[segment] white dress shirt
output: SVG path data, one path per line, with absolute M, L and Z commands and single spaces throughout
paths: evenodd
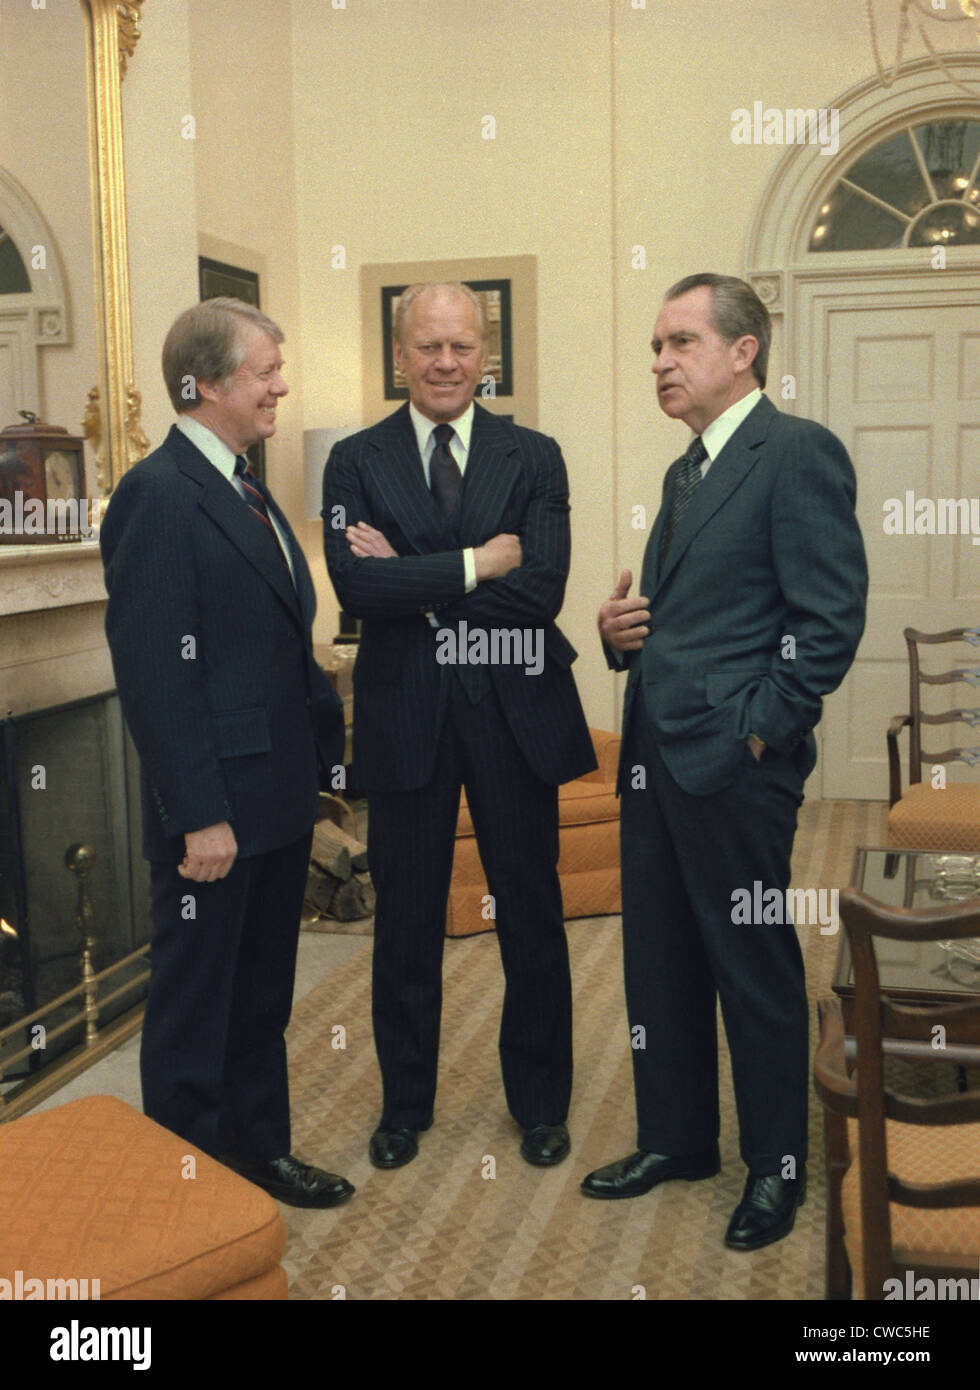
M 246 494 L 240 480 L 235 471 L 237 457 L 226 443 L 209 428 L 190 416 L 183 414 L 176 419 L 176 425 L 230 484 L 248 506 Z M 268 514 L 270 522 L 278 539 L 295 586 L 295 574 L 288 540 L 271 509 Z
M 706 474 L 710 465 L 761 398 L 762 394 L 761 388 L 757 387 L 744 397 L 737 401 L 708 425 L 701 436 L 707 455 L 701 466 L 702 480 Z
M 410 401 L 409 410 L 422 461 L 426 485 L 430 487 L 430 463 L 436 444 L 434 433 L 438 423 L 425 416 Z M 450 451 L 464 476 L 467 463 L 474 417 L 474 406 L 472 400 L 461 416 L 449 422 L 454 432 L 448 444 Z M 475 560 L 473 548 L 467 548 L 462 551 L 464 564 L 465 592 L 469 592 L 477 586 Z

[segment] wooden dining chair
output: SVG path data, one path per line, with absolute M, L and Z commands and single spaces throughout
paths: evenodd
M 886 833 L 888 846 L 941 851 L 980 852 L 980 783 L 949 778 L 942 787 L 933 786 L 932 769 L 942 764 L 944 771 L 950 763 L 960 763 L 971 768 L 980 765 L 980 745 L 958 745 L 931 752 L 923 748 L 923 738 L 929 739 L 936 726 L 968 725 L 973 731 L 980 727 L 980 708 L 966 708 L 961 698 L 940 711 L 924 709 L 923 688 L 980 686 L 980 628 L 959 628 L 938 633 L 925 633 L 909 627 L 904 629 L 909 665 L 909 708 L 905 714 L 893 716 L 886 734 L 889 770 L 889 810 Z M 945 647 L 960 646 L 960 658 L 943 653 L 943 660 L 957 662 L 950 669 L 926 672 L 922 666 L 920 647 Z M 909 731 L 909 771 L 907 789 L 902 793 L 898 735 L 907 727 Z M 975 649 L 964 653 L 964 646 Z
M 948 1060 L 950 1048 L 976 1047 L 980 1059 L 980 973 L 976 1000 L 918 1008 L 895 1004 L 881 992 L 873 938 L 913 942 L 955 940 L 980 936 L 980 900 L 930 911 L 886 907 L 852 888 L 840 892 L 839 913 L 849 938 L 854 974 L 854 1023 L 856 1064 L 845 1058 L 845 1024 L 841 1001 L 836 995 L 819 1001 L 820 1040 L 814 1059 L 814 1084 L 825 1108 L 828 1197 L 826 1297 L 833 1300 L 857 1296 L 871 1301 L 907 1295 L 906 1277 L 933 1280 L 933 1297 L 976 1297 L 980 1272 L 980 1089 L 932 1098 L 895 1093 L 885 1087 L 883 1039 L 923 1043 L 923 1062 Z

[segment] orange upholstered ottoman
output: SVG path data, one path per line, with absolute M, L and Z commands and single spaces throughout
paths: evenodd
M 63 1288 L 103 1299 L 286 1299 L 287 1279 L 280 1262 L 285 1249 L 285 1226 L 276 1203 L 266 1193 L 119 1100 L 97 1095 L 0 1125 L 0 1297 L 56 1297 Z

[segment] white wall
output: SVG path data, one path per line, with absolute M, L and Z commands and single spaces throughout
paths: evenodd
M 594 638 L 594 604 L 611 568 L 613 537 L 613 398 L 615 371 L 612 312 L 610 31 L 607 5 L 587 0 L 494 0 L 460 5 L 449 0 L 366 0 L 337 11 L 322 0 L 294 0 L 295 108 L 301 299 L 307 423 L 312 428 L 359 418 L 361 395 L 358 266 L 363 263 L 523 254 L 537 256 L 540 428 L 561 442 L 569 469 L 573 525 L 573 565 L 561 624 L 582 655 L 575 668 L 594 722 L 607 727 L 615 717 L 615 702 Z M 330 270 L 332 246 L 345 246 L 347 270 Z M 487 115 L 496 121 L 496 139 L 482 138 Z
M 80 4 L 36 10 L 18 0 L 0 0 L 0 56 L 5 74 L 0 82 L 0 165 L 12 174 L 35 202 L 51 231 L 67 283 L 70 344 L 46 347 L 40 354 L 41 413 L 46 422 L 80 435 L 87 394 L 98 378 L 95 327 L 94 269 L 88 156 L 84 28 Z M 21 421 L 0 419 L 0 428 Z M 21 253 L 29 263 L 30 248 L 20 248 Z
M 656 512 L 664 470 L 684 445 L 684 429 L 658 414 L 650 372 L 650 331 L 665 287 L 698 268 L 740 273 L 749 226 L 781 148 L 733 145 L 731 111 L 759 100 L 771 107 L 825 106 L 874 69 L 863 7 L 847 0 L 611 0 L 154 0 L 143 9 L 143 34 L 123 87 L 129 186 L 134 349 L 146 431 L 156 444 L 172 419 L 159 374 L 159 346 L 174 315 L 197 298 L 197 250 L 222 247 L 263 269 L 263 306 L 284 325 L 290 395 L 269 453 L 270 481 L 306 544 L 320 598 L 319 641 L 336 631 L 336 606 L 322 562 L 319 526 L 303 517 L 301 430 L 358 419 L 361 401 L 359 266 L 363 263 L 526 254 L 537 257 L 540 427 L 558 438 L 566 454 L 572 491 L 573 563 L 562 624 L 581 654 L 575 669 L 591 723 L 616 726 L 622 692 L 601 659 L 594 633 L 595 611 L 623 564 L 638 568 L 645 536 L 628 524 L 635 503 Z M 16 6 L 17 24 L 55 64 L 40 89 L 46 135 L 28 132 L 29 111 L 9 96 L 0 99 L 0 158 L 39 198 L 63 248 L 72 246 L 72 312 L 86 345 L 92 327 L 91 284 L 80 237 L 87 201 L 87 170 L 66 167 L 54 112 L 63 111 L 75 143 L 82 118 L 78 83 L 59 108 L 56 64 L 74 63 L 81 27 L 74 3 L 42 12 Z M 78 359 L 54 394 L 84 404 L 95 356 L 78 344 Z M 975 26 L 924 22 L 934 44 L 975 51 Z M 876 0 L 883 52 L 894 52 L 894 8 Z M 50 49 L 34 22 L 56 25 L 57 51 Z M 0 0 L 1 37 L 10 33 L 11 0 Z M 647 269 L 631 267 L 632 247 L 646 247 Z M 345 247 L 346 269 L 331 269 L 332 249 Z M 496 139 L 481 138 L 487 115 L 496 119 Z M 188 114 L 196 121 L 195 140 L 181 138 Z M 925 52 L 914 33 L 906 56 Z

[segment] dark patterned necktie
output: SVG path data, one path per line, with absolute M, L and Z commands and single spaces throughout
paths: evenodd
M 436 444 L 430 459 L 430 489 L 446 518 L 450 517 L 456 504 L 462 481 L 462 475 L 458 464 L 450 451 L 449 443 L 455 432 L 451 425 L 444 423 L 436 426 L 433 432 Z
M 247 459 L 243 456 L 236 456 L 235 471 L 241 482 L 245 495 L 245 500 L 252 513 L 267 527 L 273 538 L 280 556 L 291 576 L 289 562 L 278 534 L 269 515 L 266 493 L 258 479 L 250 470 Z
M 702 480 L 701 465 L 708 453 L 700 436 L 696 436 L 690 443 L 675 477 L 673 485 L 670 512 L 665 526 L 661 545 L 660 560 L 662 566 L 672 539 Z

